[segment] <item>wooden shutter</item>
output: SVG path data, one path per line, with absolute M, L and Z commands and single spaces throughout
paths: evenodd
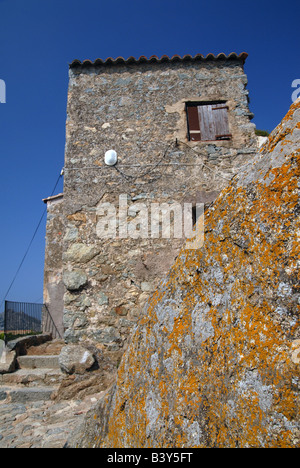
M 201 139 L 202 141 L 206 141 L 215 140 L 216 138 L 216 131 L 214 119 L 214 115 L 212 109 L 212 105 L 199 105 L 198 108 L 199 121 L 200 125 Z
M 229 133 L 228 112 L 228 108 L 225 103 L 208 103 L 204 104 L 196 103 L 186 105 L 187 114 L 189 137 L 189 141 L 205 141 L 228 140 L 233 136 Z
M 213 104 L 212 107 L 213 117 L 215 125 L 215 139 L 218 140 L 229 139 L 231 138 L 231 134 L 229 133 L 228 112 L 228 107 L 224 104 Z
M 189 140 L 192 141 L 201 141 L 201 136 L 199 122 L 198 111 L 198 107 L 196 106 L 191 106 L 187 105 L 188 128 L 189 132 Z

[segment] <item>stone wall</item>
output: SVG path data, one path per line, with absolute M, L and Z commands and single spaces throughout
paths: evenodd
M 299 185 L 300 169 L 300 99 L 298 99 L 251 163 L 223 191 L 208 211 L 205 221 L 205 241 L 203 247 L 193 251 L 183 248 L 170 272 L 161 282 L 134 331 L 129 348 L 123 357 L 116 384 L 91 411 L 84 424 L 72 438 L 69 446 L 98 447 L 172 447 L 258 447 L 300 447 L 300 386 L 299 375 L 300 353 L 299 304 L 300 256 L 299 243 L 300 221 Z
M 155 291 L 160 280 L 174 262 L 184 239 L 166 239 L 147 236 L 106 239 L 100 238 L 97 229 L 100 219 L 99 208 L 102 203 L 110 203 L 117 207 L 122 194 L 129 206 L 138 210 L 141 203 L 148 209 L 151 203 L 211 203 L 220 191 L 239 170 L 242 166 L 250 161 L 258 148 L 248 104 L 247 78 L 243 69 L 243 60 L 238 58 L 216 60 L 185 61 L 158 63 L 121 63 L 84 66 L 73 63 L 70 69 L 66 142 L 64 201 L 65 234 L 63 245 L 63 266 L 66 291 L 64 298 L 64 314 L 65 338 L 68 343 L 92 343 L 101 351 L 114 353 L 117 360 L 122 353 L 127 339 L 151 292 Z M 211 101 L 226 100 L 232 141 L 188 142 L 185 101 Z M 104 165 L 104 153 L 111 148 L 118 152 L 117 166 L 111 167 Z M 128 213 L 128 222 L 136 223 L 135 214 Z

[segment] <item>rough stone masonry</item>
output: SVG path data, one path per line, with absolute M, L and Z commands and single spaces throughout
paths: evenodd
M 299 448 L 300 438 L 300 334 L 299 323 L 300 301 L 300 205 L 299 201 L 300 159 L 300 99 L 298 99 L 252 162 L 234 178 L 209 209 L 206 216 L 204 245 L 197 250 L 182 249 L 174 265 L 160 283 L 133 332 L 130 345 L 123 357 L 116 383 L 90 412 L 84 424 L 70 440 L 70 446 L 95 447 L 237 447 Z
M 107 239 L 100 238 L 97 231 L 100 219 L 99 206 L 105 203 L 117 206 L 121 194 L 131 208 L 128 218 L 133 224 L 141 204 L 147 207 L 154 203 L 204 204 L 208 206 L 241 168 L 252 159 L 257 150 L 257 141 L 248 106 L 249 102 L 244 64 L 247 54 L 214 55 L 210 54 L 206 57 L 196 56 L 151 58 L 84 61 L 74 61 L 70 66 L 66 137 L 65 172 L 64 195 L 51 204 L 48 222 L 48 245 L 53 255 L 46 255 L 45 274 L 45 293 L 49 309 L 60 306 L 66 343 L 93 347 L 94 353 L 109 353 L 115 363 L 119 361 L 131 332 L 150 294 L 155 291 L 160 280 L 170 268 L 178 254 L 184 239 L 143 236 Z M 213 140 L 193 141 L 189 134 L 186 105 L 214 105 L 226 114 L 229 135 L 216 135 Z M 104 162 L 104 153 L 112 149 L 118 153 L 118 165 L 109 167 Z M 54 222 L 57 209 L 58 223 Z

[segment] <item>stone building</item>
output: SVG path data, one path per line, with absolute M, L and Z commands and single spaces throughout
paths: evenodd
M 70 65 L 66 137 L 64 194 L 55 199 L 48 199 L 47 244 L 45 270 L 45 300 L 51 310 L 55 309 L 62 316 L 66 342 L 91 346 L 118 360 L 123 352 L 126 341 L 150 294 L 156 290 L 160 281 L 172 265 L 184 241 L 185 232 L 182 228 L 185 210 L 196 219 L 195 207 L 212 203 L 220 192 L 257 151 L 257 141 L 248 104 L 247 78 L 243 69 L 247 54 L 230 54 L 163 57 L 122 58 L 81 62 L 75 59 Z M 169 232 L 159 214 L 169 209 L 171 228 Z M 110 161 L 117 156 L 117 161 Z

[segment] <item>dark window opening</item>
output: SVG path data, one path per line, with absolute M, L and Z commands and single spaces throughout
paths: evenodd
M 211 141 L 230 140 L 232 136 L 229 131 L 228 112 L 228 107 L 225 102 L 221 101 L 216 102 L 190 102 L 186 103 L 186 108 L 188 128 L 188 135 L 189 141 Z

